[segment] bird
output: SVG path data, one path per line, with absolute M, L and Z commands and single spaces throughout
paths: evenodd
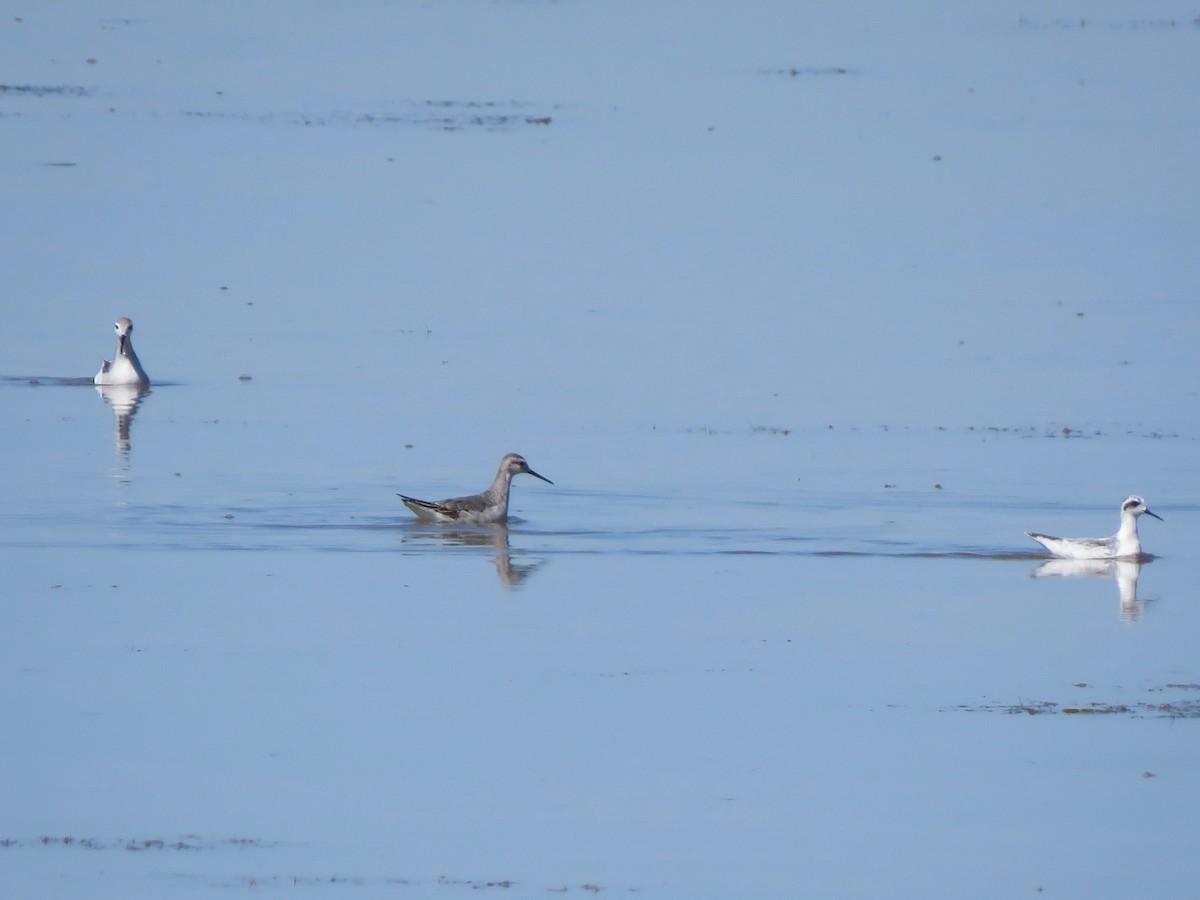
M 1038 533 L 1026 532 L 1027 536 L 1041 544 L 1055 557 L 1079 560 L 1112 559 L 1130 559 L 1141 557 L 1141 547 L 1136 520 L 1143 515 L 1149 515 L 1162 521 L 1162 518 L 1148 508 L 1145 500 L 1140 496 L 1132 495 L 1123 501 L 1120 508 L 1121 522 L 1119 530 L 1113 535 L 1102 538 L 1059 538 Z
M 133 325 L 128 316 L 116 319 L 117 346 L 113 361 L 104 360 L 99 371 L 94 377 L 93 382 L 97 385 L 149 385 L 150 381 L 133 348 L 131 337 Z
M 550 484 L 554 483 L 531 469 L 523 457 L 516 453 L 507 453 L 502 459 L 492 484 L 485 490 L 478 494 L 435 501 L 425 501 L 397 493 L 403 503 L 423 521 L 446 523 L 471 524 L 489 524 L 502 523 L 507 520 L 511 478 L 518 474 L 529 474 Z

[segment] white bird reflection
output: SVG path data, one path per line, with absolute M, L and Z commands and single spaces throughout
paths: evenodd
M 499 579 L 504 586 L 510 589 L 518 589 L 526 579 L 545 563 L 544 558 L 521 563 L 514 562 L 509 541 L 509 531 L 507 525 L 501 523 L 469 529 L 447 530 L 443 527 L 434 528 L 411 526 L 414 535 L 403 538 L 405 542 L 420 539 L 431 539 L 455 546 L 470 547 L 491 547 L 495 552 L 492 561 Z
M 1089 560 L 1053 559 L 1042 564 L 1031 573 L 1031 577 L 1080 576 L 1114 578 L 1118 586 L 1121 618 L 1128 622 L 1137 621 L 1145 610 L 1146 601 L 1137 597 L 1137 587 L 1142 563 L 1135 560 Z
M 130 432 L 132 420 L 142 400 L 151 390 L 149 386 L 144 384 L 116 384 L 112 385 L 96 385 L 95 389 L 111 407 L 115 421 L 115 441 L 117 453 L 127 455 L 131 447 Z

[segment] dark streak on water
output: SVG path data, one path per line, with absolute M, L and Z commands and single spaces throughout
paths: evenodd
M 12 94 L 23 96 L 41 97 L 58 95 L 63 96 L 85 96 L 89 94 L 89 90 L 81 86 L 61 85 L 20 85 L 0 84 L 0 94 Z
M 71 377 L 49 376 L 18 376 L 4 375 L 0 377 L 0 382 L 11 384 L 16 384 L 28 386 L 51 386 L 55 387 L 64 386 L 94 386 L 93 376 Z
M 962 704 L 948 708 L 948 711 L 971 712 L 995 712 L 1012 715 L 1020 715 L 1117 716 L 1138 719 L 1145 718 L 1200 719 L 1200 700 L 1190 698 L 1162 701 L 1111 702 L 1095 701 L 1067 703 L 1045 700 L 1011 703 L 986 702 L 979 704 Z M 1146 689 L 1151 693 L 1200 689 L 1200 684 L 1171 683 L 1162 687 Z

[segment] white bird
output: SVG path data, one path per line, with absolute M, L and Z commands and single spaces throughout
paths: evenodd
M 529 474 L 553 485 L 553 482 L 529 468 L 525 459 L 517 453 L 508 453 L 503 457 L 493 482 L 486 490 L 478 494 L 436 501 L 426 501 L 398 494 L 404 504 L 422 520 L 432 522 L 468 524 L 490 524 L 504 522 L 507 518 L 511 478 L 517 474 Z
M 1102 538 L 1060 538 L 1037 533 L 1025 532 L 1029 537 L 1043 545 L 1053 556 L 1066 559 L 1084 560 L 1137 558 L 1141 556 L 1141 546 L 1138 532 L 1137 519 L 1144 514 L 1162 520 L 1160 516 L 1149 510 L 1144 499 L 1135 495 L 1127 498 L 1121 505 L 1121 526 L 1115 534 Z
M 116 320 L 117 346 L 113 361 L 104 360 L 99 371 L 94 378 L 94 383 L 98 385 L 120 385 L 135 384 L 148 385 L 150 380 L 143 368 L 132 345 L 131 336 L 133 326 L 129 317 L 122 317 Z

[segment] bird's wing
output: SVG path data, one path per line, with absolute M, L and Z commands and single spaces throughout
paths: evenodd
M 444 518 L 453 519 L 457 518 L 462 509 L 454 505 L 454 501 L 442 501 L 438 502 L 422 500 L 398 494 L 404 504 L 421 518 L 430 519 Z

